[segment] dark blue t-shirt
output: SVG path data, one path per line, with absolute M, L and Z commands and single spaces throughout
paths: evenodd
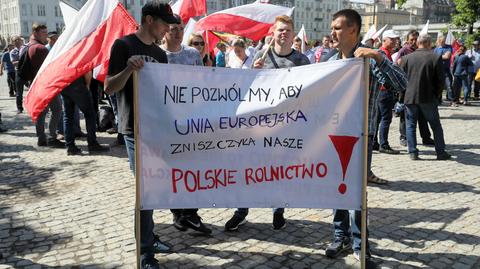
M 15 72 L 15 70 L 14 66 L 11 61 L 10 57 L 10 53 L 9 52 L 5 52 L 2 56 L 1 62 L 3 63 L 7 72 L 7 73 L 11 73 Z

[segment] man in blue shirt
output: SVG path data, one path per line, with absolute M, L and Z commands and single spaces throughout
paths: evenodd
M 9 90 L 9 96 L 11 97 L 15 97 L 15 68 L 13 64 L 12 63 L 10 56 L 10 51 L 14 48 L 13 44 L 8 44 L 7 49 L 3 54 L 1 58 L 0 69 L 0 76 L 4 75 L 3 74 L 3 72 L 4 68 L 7 73 L 7 79 Z
M 225 59 L 226 46 L 225 43 L 221 42 L 218 42 L 216 46 L 219 50 L 216 56 L 216 66 L 219 67 L 224 67 L 226 66 Z
M 450 69 L 450 61 L 452 54 L 452 49 L 451 45 L 447 45 L 445 42 L 445 38 L 444 36 L 440 36 L 437 41 L 437 46 L 434 50 L 434 53 L 440 55 L 442 60 L 443 70 L 445 74 L 445 88 L 447 92 L 447 100 L 450 101 L 454 102 L 453 98 L 452 85 L 453 78 Z

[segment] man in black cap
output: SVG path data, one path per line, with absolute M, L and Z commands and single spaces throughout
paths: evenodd
M 131 169 L 134 174 L 135 162 L 134 118 L 133 85 L 132 73 L 143 68 L 145 62 L 150 62 L 167 63 L 167 57 L 164 51 L 155 44 L 156 41 L 161 40 L 166 32 L 169 31 L 169 24 L 178 24 L 179 22 L 174 16 L 169 4 L 163 4 L 157 0 L 153 0 L 146 3 L 142 8 L 141 26 L 135 33 L 128 35 L 121 39 L 116 40 L 112 47 L 108 73 L 105 85 L 106 93 L 111 94 L 115 93 L 117 98 L 119 118 L 118 131 L 123 134 L 125 141 Z M 153 210 L 140 210 L 141 248 L 141 268 L 159 268 L 158 262 L 154 257 L 154 253 L 165 252 L 169 252 L 171 247 L 168 244 L 161 242 L 153 232 L 154 225 L 153 220 Z

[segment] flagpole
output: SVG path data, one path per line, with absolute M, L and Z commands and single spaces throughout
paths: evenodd
M 363 164 L 362 187 L 361 219 L 361 268 L 365 269 L 366 264 L 365 261 L 366 257 L 367 225 L 367 192 L 368 160 L 368 142 L 369 138 L 368 127 L 368 112 L 369 90 L 369 80 L 370 58 L 364 58 L 364 78 L 365 82 L 364 101 L 364 109 L 363 113 L 364 117 L 364 123 L 363 130 L 364 134 L 363 149 L 364 155 Z
M 138 144 L 139 132 L 139 122 L 138 115 L 139 117 L 138 108 L 138 72 L 134 70 L 133 75 L 133 81 L 134 103 L 134 123 L 135 153 L 135 191 L 136 195 L 135 214 L 135 227 L 136 249 L 136 256 L 137 268 L 141 268 L 141 230 L 140 211 L 141 207 L 140 205 L 141 201 L 140 176 L 141 169 L 139 169 L 140 165 L 140 151 L 139 153 L 140 145 Z

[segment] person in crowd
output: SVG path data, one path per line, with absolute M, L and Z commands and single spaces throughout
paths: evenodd
M 24 84 L 23 80 L 19 77 L 17 73 L 19 60 L 20 58 L 20 50 L 24 44 L 24 43 L 23 39 L 19 36 L 15 36 L 12 40 L 13 40 L 14 47 L 10 52 L 10 56 L 13 66 L 14 64 L 16 74 L 15 77 L 15 89 L 16 99 L 17 113 L 20 113 L 19 114 L 23 112 L 23 92 Z
M 5 128 L 2 121 L 1 116 L 1 112 L 0 115 L 0 133 L 2 133 L 7 131 L 9 130 Z
M 222 42 L 218 42 L 216 46 L 218 50 L 218 54 L 217 52 L 215 59 L 216 59 L 216 66 L 219 67 L 226 67 L 226 59 L 225 61 L 226 55 L 226 44 Z
M 469 105 L 468 98 L 470 94 L 471 88 L 468 77 L 469 71 L 473 68 L 473 64 L 469 57 L 465 54 L 466 50 L 466 46 L 461 45 L 454 59 L 452 68 L 454 77 L 454 86 L 453 84 L 455 100 L 460 98 L 460 91 L 463 87 L 464 98 L 463 105 Z
M 355 10 L 349 9 L 344 9 L 335 13 L 331 24 L 332 32 L 333 47 L 339 51 L 328 60 L 331 61 L 356 57 L 366 57 L 370 58 L 370 80 L 368 110 L 368 140 L 367 171 L 370 179 L 374 176 L 371 170 L 372 149 L 373 135 L 375 132 L 375 123 L 373 119 L 377 109 L 377 100 L 379 93 L 379 87 L 383 85 L 392 90 L 397 91 L 404 91 L 406 87 L 407 81 L 405 74 L 398 66 L 392 64 L 382 53 L 370 48 L 362 47 L 359 37 L 361 25 L 361 17 Z M 357 210 L 353 211 L 336 209 L 333 214 L 334 232 L 334 239 L 332 244 L 327 247 L 325 253 L 327 257 L 334 258 L 352 249 L 352 236 L 353 238 L 353 252 L 356 259 L 360 259 L 361 247 L 361 211 Z M 371 258 L 370 248 L 368 242 L 368 232 L 367 230 L 366 243 L 366 262 L 367 268 L 374 268 L 376 265 Z
M 50 51 L 58 39 L 59 36 L 57 32 L 55 31 L 51 31 L 53 32 L 48 32 L 48 42 L 46 46 L 46 48 Z
M 391 148 L 388 141 L 389 128 L 393 117 L 393 108 L 395 104 L 395 99 L 394 92 L 385 85 L 381 85 L 378 100 L 378 107 L 376 117 L 376 132 L 375 132 L 373 148 L 375 150 L 379 150 L 379 152 L 389 154 L 399 154 L 400 152 Z M 393 30 L 388 30 L 384 32 L 382 37 L 383 41 L 382 45 L 379 50 L 387 60 L 393 63 L 392 55 L 398 39 L 399 37 L 398 33 Z
M 291 17 L 284 15 L 282 16 L 277 16 L 273 26 L 273 37 L 274 41 L 272 47 L 267 46 L 267 47 L 257 52 L 253 60 L 253 68 L 262 69 L 272 69 L 287 68 L 310 64 L 308 58 L 300 52 L 292 48 L 294 37 L 294 24 Z M 232 231 L 237 230 L 240 225 L 246 223 L 246 217 L 248 214 L 248 208 L 238 208 L 230 220 L 225 223 L 225 231 Z M 284 208 L 275 208 L 273 211 L 273 229 L 278 230 L 284 228 L 286 225 L 286 221 L 284 217 Z M 264 58 L 265 51 L 267 56 Z
M 253 61 L 253 56 L 248 56 L 247 54 L 245 41 L 241 39 L 235 39 L 232 44 L 234 53 L 234 56 L 229 60 L 230 66 L 228 67 L 233 68 L 249 69 L 252 67 Z
M 442 92 L 444 85 L 444 76 L 442 60 L 440 55 L 436 54 L 431 51 L 431 37 L 427 35 L 420 35 L 417 41 L 418 48 L 415 52 L 403 57 L 401 66 L 406 73 L 408 78 L 408 84 L 404 101 L 406 106 L 407 118 L 406 117 L 408 150 L 411 160 L 419 160 L 416 139 L 416 122 L 419 114 L 421 112 L 432 128 L 434 136 L 435 148 L 437 156 L 437 160 L 446 160 L 451 158 L 451 155 L 446 152 L 443 132 L 438 111 L 438 95 Z
M 164 43 L 161 47 L 166 53 L 169 64 L 198 65 L 204 65 L 201 57 L 199 51 L 194 48 L 182 45 L 182 42 L 184 34 L 184 25 L 180 17 L 176 14 L 174 14 L 175 18 L 181 23 L 177 24 L 172 24 L 169 26 L 169 30 L 164 37 Z M 185 231 L 189 228 L 200 232 L 207 235 L 211 235 L 212 230 L 205 226 L 198 214 L 198 208 L 192 209 L 171 209 L 174 221 L 174 227 L 181 231 Z
M 453 79 L 452 74 L 450 70 L 450 61 L 452 54 L 453 50 L 451 46 L 445 43 L 445 36 L 440 36 L 437 40 L 437 45 L 435 49 L 434 48 L 434 53 L 441 55 L 442 60 L 443 70 L 445 74 L 445 80 L 446 98 L 447 101 L 451 101 L 451 106 L 456 106 L 458 102 L 458 97 L 454 98 L 453 94 L 454 95 L 452 87 Z
M 48 106 L 39 116 L 35 124 L 37 137 L 38 137 L 37 146 L 48 146 L 58 148 L 64 148 L 65 144 L 57 139 L 57 127 L 61 117 L 62 111 L 60 96 L 56 95 L 50 102 Z M 28 56 L 30 65 L 24 68 L 28 68 L 33 75 L 34 78 L 39 70 L 49 51 L 45 46 L 47 43 L 48 31 L 46 25 L 38 24 L 34 24 L 32 28 L 32 33 L 33 37 L 30 41 L 29 44 L 24 53 L 27 53 L 26 58 Z M 51 110 L 51 116 L 49 122 L 49 138 L 45 134 L 45 118 L 48 110 Z M 22 80 L 27 81 L 28 79 L 24 77 Z M 19 55 L 23 55 L 21 51 Z M 22 76 L 20 72 L 18 76 Z
M 299 52 L 302 53 L 302 39 L 301 41 L 300 37 L 296 36 L 294 39 L 293 44 L 293 49 L 294 49 Z
M 469 57 L 473 64 L 473 74 L 474 74 L 470 80 L 469 80 L 472 85 L 474 95 L 473 99 L 479 100 L 480 96 L 480 81 L 478 81 L 474 79 L 475 75 L 479 72 L 480 68 L 480 42 L 479 40 L 475 40 L 472 45 L 472 48 L 465 53 Z
M 331 39 L 329 35 L 325 35 L 322 39 L 322 43 L 321 47 L 318 48 L 315 53 L 315 63 L 320 63 L 318 62 L 326 61 L 326 57 L 329 53 L 331 50 L 330 43 Z
M 7 47 L 2 55 L 0 62 L 0 76 L 2 76 L 4 71 L 5 70 L 7 74 L 7 82 L 9 89 L 9 96 L 11 97 L 15 97 L 15 68 L 11 60 L 10 52 L 13 50 L 14 46 L 13 44 L 8 44 Z
M 208 51 L 207 52 L 206 44 L 204 40 L 202 35 L 194 33 L 195 34 L 191 34 L 188 42 L 188 46 L 195 47 L 193 48 L 197 49 L 202 57 L 204 66 L 214 66 L 214 63 L 211 58 Z
M 118 130 L 124 137 L 131 170 L 135 174 L 135 149 L 134 126 L 133 79 L 132 72 L 142 69 L 146 61 L 150 62 L 167 63 L 167 55 L 155 42 L 163 39 L 165 33 L 169 31 L 169 24 L 178 24 L 179 22 L 174 16 L 170 6 L 162 3 L 158 0 L 153 0 L 145 3 L 142 9 L 141 24 L 138 30 L 135 32 L 115 41 L 112 47 L 110 57 L 109 67 L 105 85 L 106 93 L 111 94 L 116 93 L 119 115 L 119 123 Z M 159 268 L 158 262 L 154 257 L 155 253 L 170 251 L 171 246 L 159 240 L 158 236 L 153 233 L 154 224 L 153 219 L 153 210 L 140 210 L 140 227 L 141 233 L 140 238 L 141 268 L 151 268 L 155 269 Z
M 402 57 L 409 54 L 413 52 L 418 48 L 416 44 L 419 34 L 416 30 L 410 30 L 407 35 L 407 39 L 404 45 L 398 53 L 398 58 L 396 61 L 397 65 L 401 65 Z M 433 146 L 434 142 L 431 137 L 431 133 L 428 127 L 427 121 L 425 119 L 422 114 L 418 114 L 418 123 L 420 134 L 422 141 L 423 145 L 428 146 Z M 403 111 L 399 116 L 400 120 L 399 121 L 400 145 L 407 146 L 406 125 L 406 111 Z M 398 102 L 402 104 L 404 103 L 404 92 L 398 93 Z

